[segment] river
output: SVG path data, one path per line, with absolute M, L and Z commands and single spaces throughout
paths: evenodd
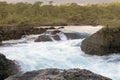
M 82 52 L 80 47 L 81 43 L 84 39 L 66 40 L 64 39 L 60 41 L 44 42 L 34 42 L 34 40 L 40 35 L 31 35 L 18 40 L 15 40 L 6 41 L 2 42 L 5 44 L 4 46 L 0 47 L 0 52 L 4 54 L 8 58 L 12 60 L 14 60 L 21 66 L 21 70 L 25 72 L 27 71 L 43 69 L 48 68 L 59 68 L 63 69 L 76 68 L 87 69 L 91 71 L 113 79 L 114 80 L 120 80 L 120 55 L 112 54 L 114 55 L 104 56 L 92 56 L 85 54 L 83 51 Z M 66 28 L 62 30 L 65 31 L 74 31 L 84 33 L 92 34 L 99 30 L 102 27 L 100 26 L 95 27 L 89 26 L 70 26 L 68 27 L 64 27 Z

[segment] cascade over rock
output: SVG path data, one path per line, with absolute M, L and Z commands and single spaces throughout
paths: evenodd
M 65 32 L 58 30 L 54 30 L 52 31 L 47 31 L 43 34 L 38 37 L 35 41 L 35 42 L 48 41 L 52 41 L 57 40 L 55 41 L 66 40 L 76 39 L 80 39 L 90 36 L 86 33 L 82 33 L 74 32 Z

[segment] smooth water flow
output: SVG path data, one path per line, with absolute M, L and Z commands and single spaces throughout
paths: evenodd
M 99 57 L 101 56 L 93 56 L 87 55 L 83 52 L 81 51 L 80 46 L 83 39 L 69 40 L 65 40 L 65 36 L 61 35 L 61 38 L 63 38 L 63 41 L 44 42 L 34 42 L 34 39 L 39 35 L 35 36 L 31 35 L 33 36 L 31 36 L 14 41 L 7 41 L 3 43 L 13 43 L 18 41 L 19 42 L 25 42 L 27 43 L 23 43 L 13 44 L 14 45 L 0 47 L 0 52 L 6 55 L 8 59 L 16 60 L 19 64 L 21 67 L 22 71 L 27 71 L 43 69 L 48 68 L 60 68 L 64 69 L 75 68 L 87 69 L 96 73 L 113 79 L 114 80 L 120 80 L 120 55 L 115 55 L 105 56 Z

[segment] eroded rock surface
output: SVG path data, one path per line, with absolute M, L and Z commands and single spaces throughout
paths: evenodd
M 41 42 L 52 41 L 52 40 L 49 35 L 41 35 L 34 41 L 37 42 Z
M 120 54 L 120 36 L 119 38 L 120 34 L 120 27 L 116 28 L 111 28 L 105 27 L 107 28 L 104 28 L 100 30 L 94 34 L 84 40 L 83 41 L 81 47 L 83 51 L 87 54 L 94 55 L 101 55 L 99 56 L 103 55 L 107 55 L 117 53 L 115 54 Z
M 4 80 L 112 80 L 106 77 L 100 76 L 102 75 L 95 74 L 90 71 L 83 69 L 71 69 L 67 70 L 57 69 L 46 69 L 37 71 L 25 72 L 27 73 L 12 76 Z
M 36 34 L 40 34 L 45 32 L 47 30 L 43 28 L 26 27 L 22 27 L 10 26 L 0 26 L 0 41 L 3 40 L 1 41 L 15 39 L 19 39 L 24 35 Z
M 13 75 L 19 72 L 19 68 L 18 67 L 15 63 L 14 61 L 7 59 L 4 55 L 0 53 L 0 80 L 4 80 L 6 78 L 11 75 Z

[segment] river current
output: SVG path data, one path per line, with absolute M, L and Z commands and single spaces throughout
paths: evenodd
M 34 40 L 40 35 L 30 35 L 18 40 L 14 40 L 6 41 L 2 42 L 6 45 L 0 47 L 0 53 L 3 53 L 8 58 L 12 60 L 14 60 L 21 66 L 21 70 L 25 72 L 27 71 L 43 69 L 48 68 L 58 68 L 65 69 L 74 68 L 87 69 L 91 71 L 113 79 L 114 80 L 120 80 L 120 55 L 112 54 L 114 55 L 104 56 L 92 56 L 85 54 L 83 51 L 82 52 L 80 47 L 82 42 L 84 39 L 67 40 L 65 37 L 61 36 L 61 41 L 43 42 L 34 42 Z M 96 27 L 88 26 L 82 26 L 78 28 L 78 26 L 75 28 L 74 29 L 72 25 L 71 27 L 68 28 L 68 27 L 65 28 L 66 30 L 79 32 L 91 34 L 95 33 L 95 32 L 101 28 L 101 26 Z M 64 39 L 62 39 L 63 37 Z

